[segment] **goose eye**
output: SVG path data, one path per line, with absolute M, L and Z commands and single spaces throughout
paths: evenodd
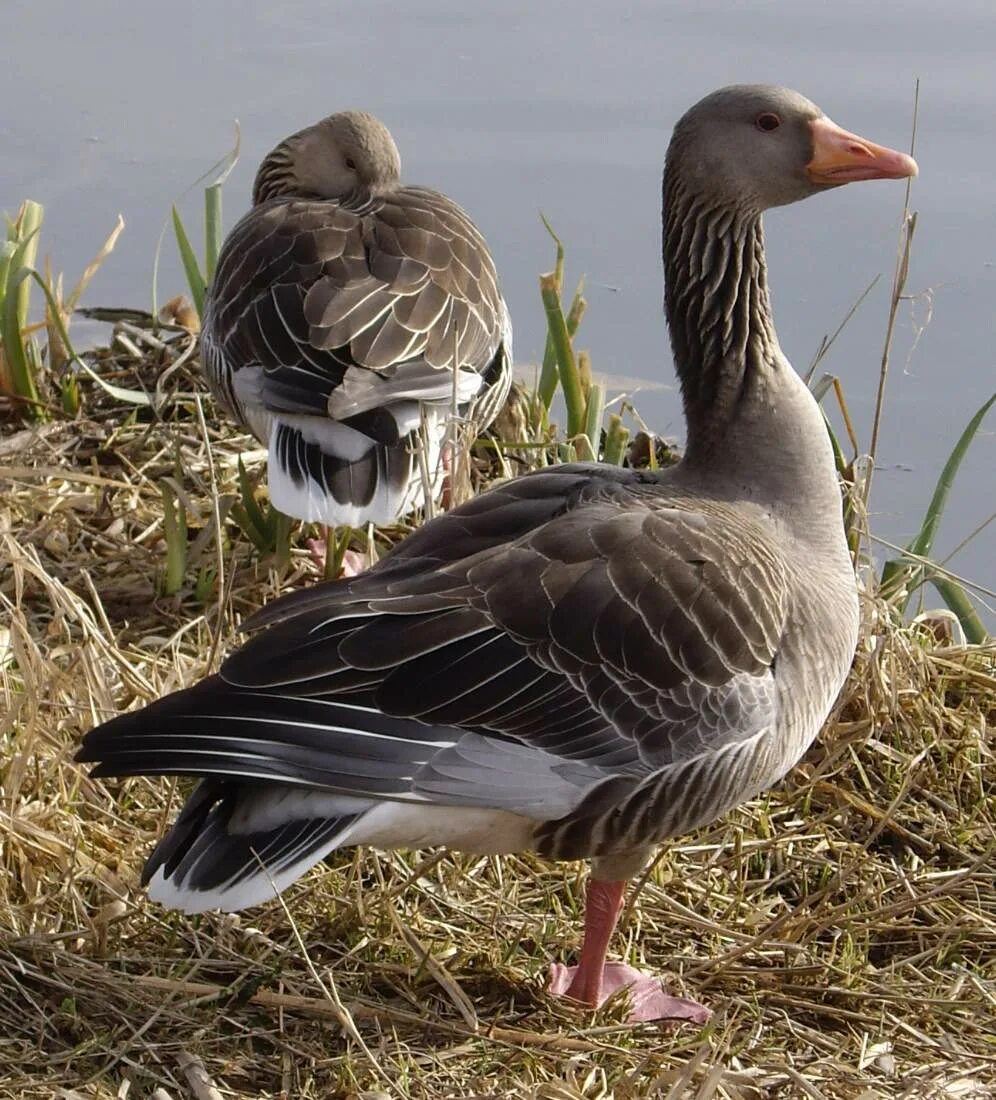
M 766 132 L 770 132 L 779 128 L 781 121 L 778 115 L 770 112 L 764 112 L 759 115 L 756 120 L 756 125 L 759 130 Z
M 352 171 L 356 171 L 356 165 L 355 161 L 351 158 L 345 158 L 345 164 L 346 168 Z

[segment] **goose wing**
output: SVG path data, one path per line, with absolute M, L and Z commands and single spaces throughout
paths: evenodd
M 95 774 L 179 773 L 297 784 L 354 798 L 505 809 L 552 825 L 543 846 L 552 854 L 585 854 L 620 843 L 618 832 L 576 822 L 610 815 L 611 806 L 642 785 L 745 747 L 745 759 L 776 723 L 773 670 L 787 613 L 786 569 L 763 523 L 715 502 L 663 498 L 636 472 L 570 467 L 519 478 L 430 523 L 367 575 L 277 600 L 256 622 L 272 624 L 228 659 L 220 674 L 134 714 L 122 716 L 88 735 L 80 759 L 99 761 Z

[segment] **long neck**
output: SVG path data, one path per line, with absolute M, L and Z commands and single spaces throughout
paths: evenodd
M 782 354 L 774 330 L 767 284 L 763 234 L 759 212 L 707 205 L 671 183 L 664 175 L 664 229 L 665 303 L 677 372 L 681 386 L 688 431 L 682 477 L 728 496 L 765 503 L 807 538 L 831 539 L 846 558 L 840 519 L 840 499 L 831 447 L 823 416 L 811 393 Z
M 680 179 L 667 172 L 664 181 L 663 226 L 663 252 L 665 272 L 665 306 L 688 426 L 688 450 L 690 459 L 703 448 L 711 452 L 720 444 L 746 410 L 759 400 L 770 372 L 778 370 L 778 344 L 774 329 L 767 284 L 763 231 L 759 213 L 732 206 L 709 205 L 684 188 Z

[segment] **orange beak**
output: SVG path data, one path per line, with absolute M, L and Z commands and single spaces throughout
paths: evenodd
M 810 123 L 813 141 L 813 156 L 806 168 L 810 181 L 817 184 L 832 185 L 872 179 L 898 179 L 916 176 L 919 171 L 916 162 L 908 155 L 873 143 L 839 127 L 824 115 Z

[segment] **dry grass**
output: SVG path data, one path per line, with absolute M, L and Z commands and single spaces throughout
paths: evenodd
M 287 586 L 315 575 L 305 550 L 295 550 L 284 576 L 257 559 L 213 501 L 236 493 L 236 455 L 253 444 L 197 413 L 187 366 L 170 372 L 186 337 L 147 360 L 105 358 L 101 370 L 131 388 L 159 377 L 160 415 L 141 419 L 85 394 L 88 418 L 0 435 L 0 684 L 0 1019 L 1 1097 L 295 1097 L 689 1098 L 964 1098 L 996 1095 L 996 890 L 993 870 L 996 762 L 989 733 L 996 711 L 996 650 L 939 644 L 925 628 L 891 627 L 883 605 L 868 597 L 864 638 L 838 713 L 805 761 L 780 788 L 665 852 L 647 876 L 615 946 L 715 1007 L 714 1021 L 704 1030 L 624 1026 L 618 1009 L 591 1016 L 573 1014 L 543 995 L 546 967 L 578 947 L 583 868 L 522 858 L 347 852 L 288 891 L 286 901 L 236 916 L 183 917 L 148 903 L 137 884 L 142 860 L 180 800 L 175 786 L 162 781 L 93 782 L 71 761 L 75 747 L 92 723 L 196 679 L 234 640 L 237 620 Z M 191 596 L 156 598 L 156 577 L 164 561 L 160 478 L 173 475 L 186 494 L 192 570 L 220 564 L 223 582 L 202 606 Z

